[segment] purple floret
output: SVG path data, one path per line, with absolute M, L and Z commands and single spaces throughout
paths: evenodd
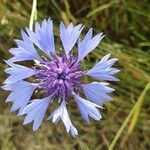
M 59 99 L 65 98 L 69 98 L 72 94 L 72 92 L 77 92 L 79 87 L 80 89 L 81 87 L 81 78 L 84 73 L 81 70 L 80 72 L 81 64 L 82 63 L 75 64 L 76 60 L 72 55 L 67 59 L 65 55 L 61 57 L 54 55 L 51 62 L 44 62 L 44 63 L 40 65 L 40 67 L 36 76 L 39 80 L 39 86 L 47 91 L 49 95 L 50 94 L 55 93 L 55 95 L 54 96 Z

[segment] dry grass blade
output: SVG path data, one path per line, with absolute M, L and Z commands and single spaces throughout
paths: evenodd
M 114 147 L 121 135 L 123 131 L 132 117 L 134 118 L 131 120 L 131 125 L 130 123 L 129 129 L 127 133 L 128 134 L 130 134 L 134 128 L 138 118 L 138 114 L 139 115 L 142 104 L 142 103 L 147 92 L 150 88 L 150 81 L 146 86 L 143 91 L 139 97 L 137 101 L 131 110 L 129 114 L 118 131 L 116 135 L 111 143 L 109 147 L 109 150 L 113 150 Z
M 115 4 L 119 2 L 119 0 L 116 0 L 112 1 L 106 4 L 100 5 L 102 6 L 97 7 L 91 11 L 91 12 L 87 14 L 86 18 L 88 18 L 96 14 L 101 12 L 102 10 L 107 9 Z

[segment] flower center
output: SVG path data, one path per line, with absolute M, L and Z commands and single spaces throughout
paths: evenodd
M 58 73 L 57 79 L 60 80 L 60 79 L 65 80 L 66 79 L 65 76 L 66 76 L 65 73 Z
M 71 58 L 67 59 L 64 57 L 58 57 L 58 56 L 54 58 L 53 61 L 49 62 L 45 62 L 45 63 L 39 70 L 37 77 L 39 79 L 40 83 L 40 88 L 41 86 L 43 90 L 44 88 L 49 94 L 56 93 L 55 96 L 59 97 L 60 98 L 66 97 L 70 97 L 71 93 L 77 91 L 81 84 L 81 76 L 83 75 L 83 71 L 79 71 L 81 65 L 79 64 L 74 64 L 75 60 L 77 60 L 73 57 L 69 57 Z

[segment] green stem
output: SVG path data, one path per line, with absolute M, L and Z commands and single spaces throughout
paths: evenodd
M 136 109 L 137 105 L 142 101 L 143 101 L 144 98 L 146 94 L 150 87 L 150 82 L 148 82 L 148 83 L 139 97 L 137 101 L 131 110 L 129 114 L 120 128 L 117 133 L 110 145 L 109 148 L 109 150 L 113 150 L 113 148 L 121 135 L 128 122 L 129 122 Z
M 30 18 L 29 27 L 30 30 L 33 30 L 33 25 L 35 19 L 36 21 L 37 15 L 37 8 L 36 10 L 37 4 L 37 0 L 33 0 L 32 9 Z

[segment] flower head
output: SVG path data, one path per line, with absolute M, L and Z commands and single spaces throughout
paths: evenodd
M 96 47 L 104 36 L 103 33 L 101 33 L 93 37 L 93 33 L 92 28 L 88 31 L 83 40 L 80 40 L 79 37 L 84 27 L 80 24 L 75 26 L 71 23 L 66 27 L 61 21 L 60 26 L 60 37 L 62 44 L 62 54 L 58 55 L 55 49 L 53 29 L 53 25 L 52 20 L 48 19 L 43 21 L 41 25 L 36 22 L 35 25 L 35 30 L 34 32 L 27 28 L 25 32 L 21 31 L 22 36 L 22 40 L 16 40 L 17 46 L 18 47 L 10 49 L 10 53 L 14 56 L 5 62 L 10 66 L 10 67 L 5 70 L 10 76 L 5 80 L 4 84 L 3 89 L 11 91 L 11 92 L 6 101 L 7 102 L 12 102 L 11 111 L 19 110 L 18 115 L 26 114 L 26 116 L 23 124 L 27 124 L 33 121 L 33 130 L 37 130 L 40 126 L 47 110 L 51 103 L 55 100 L 59 100 L 60 104 L 56 110 L 49 115 L 48 119 L 55 123 L 62 120 L 64 124 L 66 129 L 72 136 L 76 136 L 78 133 L 76 129 L 73 125 L 70 119 L 69 114 L 67 110 L 67 101 L 71 101 L 74 99 L 78 106 L 82 116 L 89 124 L 90 121 L 89 116 L 96 120 L 101 120 L 101 116 L 99 112 L 98 108 L 102 108 L 103 101 L 110 101 L 113 99 L 107 94 L 111 92 L 115 89 L 108 87 L 109 84 L 103 81 L 115 81 L 119 80 L 113 76 L 119 71 L 111 66 L 118 60 L 116 59 L 109 59 L 110 55 L 109 53 L 101 59 L 91 70 L 82 71 L 82 61 L 84 57 Z M 89 83 L 82 83 L 82 76 L 89 76 L 100 81 Z M 44 93 L 44 98 L 30 100 L 33 93 L 37 93 L 39 91 L 44 91 L 38 93 Z M 28 67 L 18 64 L 23 61 L 33 61 L 32 67 Z M 78 57 L 74 56 L 72 50 L 77 42 Z M 83 93 L 85 96 L 85 98 L 79 97 Z

